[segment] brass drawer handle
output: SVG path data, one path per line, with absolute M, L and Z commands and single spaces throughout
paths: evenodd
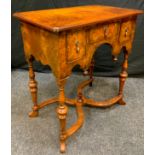
M 128 27 L 127 29 L 126 27 L 124 36 L 127 37 L 129 30 L 128 32 Z
M 108 25 L 104 26 L 104 36 L 107 37 L 108 35 Z
M 76 48 L 76 52 L 79 53 L 80 50 L 79 45 L 79 41 L 76 41 L 75 44 Z

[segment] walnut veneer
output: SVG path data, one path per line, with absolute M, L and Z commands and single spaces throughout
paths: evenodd
M 65 141 L 70 136 L 82 126 L 84 119 L 84 114 L 82 108 L 82 106 L 86 104 L 91 106 L 102 107 L 110 106 L 116 103 L 123 105 L 126 103 L 123 100 L 123 89 L 125 81 L 128 75 L 127 73 L 128 63 L 128 55 L 130 54 L 134 37 L 137 15 L 143 13 L 142 11 L 138 10 L 125 9 L 107 6 L 93 5 L 88 6 L 84 6 L 65 8 L 44 10 L 14 13 L 14 16 L 20 20 L 21 24 L 21 30 L 23 39 L 25 55 L 27 61 L 29 65 L 29 86 L 32 98 L 34 104 L 32 112 L 28 115 L 31 117 L 37 117 L 40 109 L 50 104 L 58 102 L 59 103 L 56 111 L 60 122 L 60 151 L 65 152 L 66 148 Z M 85 98 L 81 90 L 88 84 L 92 87 L 94 62 L 93 56 L 95 51 L 100 45 L 108 42 L 112 47 L 112 54 L 113 60 L 117 60 L 117 57 L 120 53 L 123 47 L 124 59 L 122 66 L 122 70 L 120 74 L 120 83 L 118 95 L 117 95 L 111 99 L 96 102 L 92 99 Z M 34 59 L 39 61 L 45 65 L 49 65 L 55 75 L 59 90 L 59 94 L 58 96 L 38 104 L 37 97 L 37 83 L 36 81 L 32 63 Z M 77 97 L 76 99 L 70 99 L 65 96 L 64 87 L 67 79 L 70 75 L 75 65 L 79 65 L 84 71 L 84 75 L 90 75 L 89 79 L 83 82 L 78 86 Z M 66 129 L 66 118 L 68 110 L 68 105 L 72 105 L 76 106 L 77 112 L 77 121 L 68 129 Z

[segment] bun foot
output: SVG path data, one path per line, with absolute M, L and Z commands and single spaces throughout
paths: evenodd
M 117 102 L 121 105 L 126 105 L 126 102 L 122 99 L 121 99 Z
M 61 153 L 65 153 L 66 149 L 66 147 L 65 142 L 60 142 L 60 151 Z
M 39 112 L 37 111 L 33 111 L 29 113 L 29 117 L 37 117 L 39 114 Z

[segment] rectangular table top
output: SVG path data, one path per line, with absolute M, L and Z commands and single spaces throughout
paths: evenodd
M 82 6 L 65 8 L 52 9 L 33 11 L 14 13 L 14 15 L 12 15 L 23 21 L 32 24 L 48 30 L 50 31 L 57 32 L 61 31 L 80 27 L 87 26 L 95 24 L 113 20 L 116 20 L 130 16 L 132 16 L 143 13 L 144 12 L 140 10 L 126 9 L 115 7 L 99 5 L 90 5 L 86 6 Z

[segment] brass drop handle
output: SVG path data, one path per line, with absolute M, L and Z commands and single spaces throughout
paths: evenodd
M 104 36 L 107 37 L 108 35 L 108 26 L 106 26 L 108 25 L 104 26 Z
M 128 33 L 128 28 L 126 28 L 125 31 L 125 37 L 127 37 Z
M 79 47 L 79 43 L 78 39 L 75 43 L 76 48 L 76 52 L 79 53 L 80 49 Z

